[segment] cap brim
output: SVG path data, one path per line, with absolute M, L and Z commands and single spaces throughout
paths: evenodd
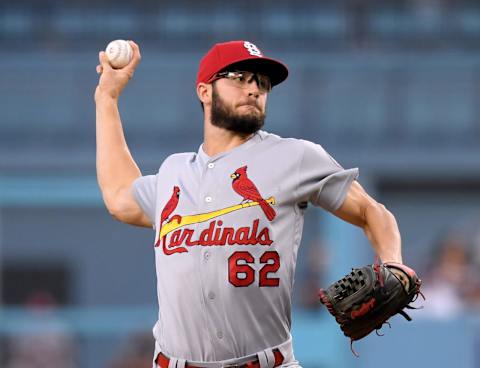
M 245 59 L 241 61 L 233 63 L 223 68 L 222 71 L 234 68 L 238 70 L 241 70 L 257 72 L 266 75 L 270 78 L 272 86 L 278 85 L 285 80 L 288 76 L 288 68 L 282 63 L 276 60 L 264 57 L 260 58 L 259 57 L 255 57 L 250 59 Z

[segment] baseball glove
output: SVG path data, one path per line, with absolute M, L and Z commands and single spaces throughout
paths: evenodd
M 344 334 L 351 339 L 351 343 L 364 337 L 374 330 L 378 331 L 384 323 L 390 325 L 387 321 L 390 317 L 398 313 L 402 315 L 410 322 L 411 318 L 405 313 L 404 308 L 413 309 L 409 304 L 417 299 L 418 295 L 424 296 L 420 291 L 421 281 L 413 270 L 402 264 L 394 263 L 375 264 L 353 269 L 352 272 L 326 289 L 320 289 L 319 294 L 320 300 L 335 318 Z M 352 352 L 357 355 L 352 346 Z

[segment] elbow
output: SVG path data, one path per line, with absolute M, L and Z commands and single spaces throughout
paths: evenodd
M 363 219 L 364 217 L 364 226 L 368 226 L 370 222 L 374 221 L 376 222 L 381 219 L 388 220 L 394 219 L 393 214 L 381 203 L 374 200 L 371 200 L 368 205 L 365 209 Z
M 103 200 L 106 208 L 108 212 L 114 219 L 122 222 L 123 215 L 125 211 L 122 207 L 120 201 L 113 196 L 113 195 L 103 192 Z
M 122 214 L 123 212 L 121 208 L 116 204 L 105 200 L 104 202 L 107 210 L 110 215 L 111 216 L 116 220 L 122 222 Z
M 389 219 L 390 220 L 394 220 L 395 222 L 395 218 L 393 214 L 381 203 L 376 202 L 379 207 L 379 212 L 380 210 L 383 216 L 384 217 Z
M 379 202 L 376 202 L 375 204 L 377 208 L 377 212 L 378 211 L 384 216 L 389 216 L 387 215 L 391 214 L 387 208 L 386 209 L 385 205 Z
M 106 205 L 107 209 L 112 218 L 116 220 L 117 221 L 128 224 L 136 223 L 135 222 L 136 219 L 134 215 L 129 209 L 121 206 L 115 205 Z
M 137 224 L 141 219 L 140 213 L 134 209 L 127 201 L 122 200 L 122 197 L 117 197 L 114 199 L 108 199 L 104 198 L 105 205 L 107 209 L 109 214 L 117 221 L 127 224 Z
M 116 220 L 121 222 L 121 213 L 117 209 L 109 207 L 107 207 L 108 212 L 112 218 L 114 218 Z

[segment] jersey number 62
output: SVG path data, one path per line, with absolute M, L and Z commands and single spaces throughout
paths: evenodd
M 229 268 L 229 282 L 236 287 L 246 287 L 255 282 L 255 269 L 249 265 L 255 263 L 255 258 L 247 251 L 236 251 L 228 258 Z M 270 274 L 277 272 L 280 267 L 280 259 L 279 254 L 275 251 L 265 251 L 259 259 L 259 263 L 264 265 L 259 271 L 259 287 L 274 287 L 279 286 L 279 278 L 271 277 Z

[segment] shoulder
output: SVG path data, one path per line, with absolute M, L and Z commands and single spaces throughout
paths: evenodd
M 160 167 L 159 171 L 163 168 L 167 168 L 165 167 L 171 168 L 176 166 L 180 167 L 190 163 L 194 162 L 195 158 L 196 158 L 197 154 L 193 152 L 186 152 L 182 153 L 177 153 L 169 155 L 163 162 Z
M 263 131 L 260 131 L 259 134 L 265 144 L 269 144 L 271 146 L 275 146 L 278 150 L 278 157 L 284 159 L 297 160 L 303 165 L 307 165 L 311 164 L 316 165 L 320 163 L 323 163 L 341 168 L 343 167 L 326 151 L 326 149 L 321 145 L 308 140 L 296 138 L 284 138 L 274 134 Z
M 278 135 L 264 131 L 259 131 L 258 133 L 262 141 L 266 144 L 273 145 L 277 146 L 282 149 L 287 149 L 291 153 L 297 153 L 303 155 L 307 151 L 313 151 L 326 152 L 322 146 L 307 140 L 295 138 L 287 137 L 282 137 Z

